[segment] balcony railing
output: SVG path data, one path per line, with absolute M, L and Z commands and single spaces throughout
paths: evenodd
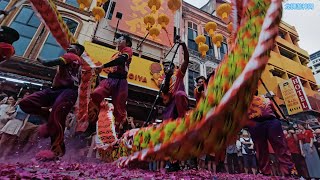
M 208 61 L 213 62 L 218 64 L 222 61 L 218 59 L 211 55 L 206 55 L 204 59 L 202 57 L 201 59 L 201 54 L 199 52 L 189 48 L 188 50 L 191 57 L 197 58 L 203 61 Z

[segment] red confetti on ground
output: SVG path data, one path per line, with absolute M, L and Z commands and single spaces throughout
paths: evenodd
M 40 152 L 36 154 L 36 159 L 40 161 L 50 161 L 55 159 L 55 155 L 54 152 L 53 152 L 50 150 L 44 150 L 40 151 Z
M 52 162 L 43 162 L 33 161 L 29 163 L 4 164 L 0 164 L 0 179 L 69 179 L 80 179 L 78 180 L 87 179 L 133 179 L 137 178 L 150 179 L 157 179 L 161 180 L 166 179 L 220 179 L 225 180 L 229 179 L 240 180 L 244 179 L 249 180 L 254 180 L 258 179 L 262 180 L 267 179 L 285 179 L 287 180 L 291 178 L 270 177 L 259 175 L 253 176 L 255 175 L 237 174 L 234 175 L 230 174 L 224 174 L 220 173 L 215 175 L 208 171 L 202 171 L 190 170 L 167 173 L 155 172 L 144 170 L 139 169 L 119 168 L 112 164 L 96 163 L 68 163 L 60 161 Z

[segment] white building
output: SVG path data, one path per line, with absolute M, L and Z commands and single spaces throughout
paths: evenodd
M 310 63 L 308 65 L 309 68 L 312 69 L 313 74 L 316 80 L 317 85 L 319 85 L 320 83 L 320 50 L 310 55 Z

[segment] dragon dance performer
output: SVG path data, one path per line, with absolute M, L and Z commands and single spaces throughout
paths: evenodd
M 163 103 L 164 103 L 166 107 L 163 114 L 163 119 L 166 119 L 182 117 L 184 116 L 188 109 L 188 99 L 186 94 L 184 85 L 183 80 L 184 77 L 189 63 L 189 53 L 186 45 L 183 41 L 178 45 L 182 45 L 184 54 L 184 60 L 180 68 L 175 70 L 175 66 L 169 67 L 170 66 L 170 62 L 165 62 L 163 63 L 164 67 L 165 77 L 165 84 L 162 93 Z
M 270 142 L 277 158 L 279 162 L 280 170 L 283 176 L 291 173 L 291 170 L 295 167 L 291 160 L 291 155 L 285 138 L 280 120 L 277 118 L 281 116 L 279 116 L 274 106 L 274 105 L 270 99 L 260 96 L 258 96 L 258 92 L 256 92 L 249 110 L 249 118 L 255 122 L 255 126 L 249 126 L 248 129 L 251 135 L 254 142 L 257 154 L 257 158 L 259 163 L 259 167 L 263 174 L 270 175 L 271 173 L 270 161 L 268 153 L 268 141 Z
M 101 70 L 105 68 L 110 72 L 107 79 L 101 81 L 98 87 L 94 91 L 91 95 L 92 100 L 89 106 L 89 116 L 94 118 L 89 120 L 91 120 L 91 124 L 95 124 L 97 120 L 100 104 L 104 98 L 112 97 L 112 103 L 114 106 L 114 113 L 116 128 L 116 132 L 119 133 L 119 129 L 120 125 L 126 121 L 127 114 L 126 109 L 126 103 L 128 95 L 128 86 L 127 77 L 133 53 L 131 46 L 132 46 L 132 40 L 130 36 L 123 34 L 118 38 L 118 44 L 119 52 L 113 55 L 111 61 L 97 68 Z
M 80 57 L 85 49 L 82 45 L 78 44 L 71 44 L 64 55 L 56 59 L 48 60 L 38 58 L 38 61 L 45 66 L 58 66 L 58 69 L 53 81 L 52 87 L 32 94 L 22 99 L 20 103 L 20 107 L 25 113 L 32 114 L 38 114 L 48 118 L 48 123 L 39 127 L 39 135 L 42 137 L 51 137 L 51 149 L 55 154 L 57 156 L 63 156 L 65 152 L 64 135 L 66 117 L 74 105 L 77 100 L 78 94 L 78 87 L 80 83 L 82 61 Z M 42 108 L 44 107 L 52 107 L 52 111 L 50 112 Z
M 6 26 L 1 26 L 0 31 L 0 63 L 10 59 L 15 53 L 15 50 L 13 46 L 12 45 L 15 41 L 19 40 L 20 37 L 18 32 L 14 29 Z

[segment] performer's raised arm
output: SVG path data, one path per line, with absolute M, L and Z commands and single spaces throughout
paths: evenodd
M 184 54 L 184 60 L 181 66 L 181 69 L 180 69 L 183 74 L 185 74 L 188 67 L 189 61 L 189 54 L 188 49 L 185 43 L 186 42 L 181 42 L 180 45 L 182 45 Z

